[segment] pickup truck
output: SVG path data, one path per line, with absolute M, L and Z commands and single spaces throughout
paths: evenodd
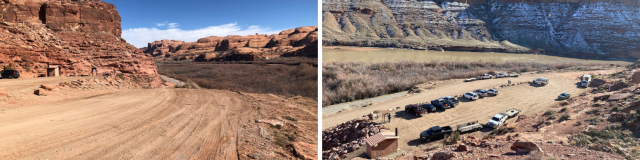
M 470 122 L 459 124 L 457 126 L 457 130 L 461 133 L 471 132 L 476 131 L 480 131 L 483 127 L 482 123 L 481 125 L 476 119 L 476 121 Z
M 476 78 L 480 80 L 485 79 L 492 79 L 493 77 L 493 75 L 489 74 L 484 74 L 479 76 Z
M 444 101 L 452 106 L 450 107 L 454 107 L 458 105 L 459 105 L 460 102 L 452 96 L 444 96 L 446 97 L 441 97 L 441 99 L 446 100 Z
M 441 110 L 447 109 L 453 107 L 452 105 L 448 103 L 443 99 L 435 99 L 431 101 L 431 104 L 438 108 L 439 109 L 443 109 Z
M 517 116 L 520 112 L 521 111 L 514 108 L 511 109 L 509 109 L 504 113 L 500 113 L 495 115 L 491 118 L 487 124 L 487 126 L 491 127 L 492 128 L 498 128 L 505 123 L 507 119 Z
M 476 93 L 470 92 L 466 92 L 468 93 L 464 93 L 463 96 L 468 99 L 474 101 L 480 98 L 479 97 Z
M 489 95 L 497 96 L 499 93 L 500 92 L 496 89 L 487 89 L 489 90 L 485 90 L 487 91 Z
M 405 112 L 407 113 L 414 114 L 414 115 L 419 117 L 423 115 L 428 113 L 428 110 L 427 110 L 419 105 L 415 104 L 411 104 L 406 106 L 405 107 Z
M 508 77 L 519 77 L 519 74 L 509 74 Z
M 486 90 L 480 89 L 478 89 L 471 92 L 478 94 L 480 98 L 482 98 L 488 96 L 488 92 Z
M 453 129 L 449 126 L 444 126 L 442 127 L 438 126 L 434 126 L 425 131 L 421 132 L 420 137 L 423 141 L 428 142 L 433 139 L 444 138 L 446 134 L 447 135 L 450 135 L 453 131 Z

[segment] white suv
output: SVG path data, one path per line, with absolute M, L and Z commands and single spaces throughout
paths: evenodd
M 496 78 L 508 77 L 507 76 L 507 74 L 503 72 L 502 73 L 498 73 L 496 76 Z
M 478 99 L 479 97 L 476 93 L 470 92 L 465 93 L 463 94 L 465 98 L 470 99 L 468 100 L 472 100 L 474 101 Z

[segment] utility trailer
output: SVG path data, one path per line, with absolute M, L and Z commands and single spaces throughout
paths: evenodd
M 481 125 L 477 120 L 475 121 L 459 124 L 457 126 L 457 130 L 461 133 L 471 132 L 480 131 L 483 127 L 482 123 Z

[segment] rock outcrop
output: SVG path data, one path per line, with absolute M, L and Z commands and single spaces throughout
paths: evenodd
M 640 14 L 640 2 L 633 0 L 545 0 L 541 1 L 525 0 L 448 0 L 425 1 L 411 0 L 323 0 L 323 45 L 339 45 L 427 49 L 473 51 L 517 52 L 549 54 L 592 58 L 596 55 L 602 58 L 617 58 L 636 59 L 640 58 L 639 46 L 640 42 Z
M 195 42 L 187 42 L 175 40 L 161 40 L 149 43 L 144 52 L 160 59 L 164 58 L 177 59 L 195 59 L 198 61 L 230 61 L 247 60 L 247 61 L 271 58 L 283 56 L 294 56 L 317 57 L 318 29 L 317 25 L 310 27 L 300 27 L 295 29 L 285 30 L 278 34 L 270 35 L 260 35 L 260 34 L 244 36 L 231 35 L 226 37 L 220 37 L 214 36 L 202 38 Z
M 161 83 L 152 57 L 143 53 L 120 37 L 121 35 L 120 17 L 114 5 L 96 0 L 76 0 L 72 1 L 60 0 L 5 0 L 0 2 L 0 20 L 4 22 L 0 26 L 0 65 L 12 67 L 21 72 L 23 78 L 46 76 L 50 65 L 60 65 L 59 76 L 76 76 L 96 74 L 120 74 L 129 79 L 135 79 L 141 87 L 158 87 Z M 96 72 L 91 73 L 95 67 Z

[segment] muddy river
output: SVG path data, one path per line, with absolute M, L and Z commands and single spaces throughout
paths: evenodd
M 525 54 L 505 53 L 483 52 L 442 51 L 424 50 L 387 49 L 379 48 L 347 47 L 341 46 L 339 50 L 334 47 L 323 47 L 322 55 L 323 62 L 344 61 L 382 62 L 386 61 L 390 62 L 407 60 L 416 61 L 430 61 L 434 60 L 441 61 L 491 61 L 502 62 L 513 61 L 530 62 L 553 63 L 565 63 L 569 62 L 592 63 L 603 63 L 626 64 L 630 64 L 631 62 L 622 61 L 600 60 L 590 60 L 544 55 Z

